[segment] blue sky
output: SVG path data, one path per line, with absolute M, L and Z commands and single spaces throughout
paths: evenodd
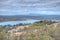
M 23 15 L 36 14 L 44 14 L 47 15 L 45 14 L 50 15 L 60 15 L 60 0 L 0 0 L 0 15 Z

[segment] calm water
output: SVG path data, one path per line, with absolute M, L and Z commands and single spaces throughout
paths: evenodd
M 0 25 L 10 25 L 8 24 L 12 25 L 15 25 L 20 23 L 24 24 L 33 23 L 39 20 L 26 20 L 24 21 L 12 21 L 4 22 L 0 22 Z

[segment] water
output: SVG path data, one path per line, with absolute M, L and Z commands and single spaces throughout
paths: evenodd
M 24 21 L 10 21 L 4 22 L 0 22 L 0 25 L 15 25 L 20 23 L 25 24 L 33 23 L 39 20 L 26 20 Z

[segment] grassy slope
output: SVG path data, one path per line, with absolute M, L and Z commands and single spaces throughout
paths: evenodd
M 55 23 L 55 22 L 47 21 L 47 22 L 45 21 L 45 22 L 40 21 L 40 22 L 36 22 L 36 23 L 32 24 L 31 25 L 28 25 L 29 27 L 28 28 L 24 28 L 25 29 L 17 32 L 22 32 L 22 34 L 19 36 L 20 40 L 60 40 L 60 23 Z M 2 33 L 3 36 L 5 34 L 6 35 L 6 33 L 2 31 L 2 32 L 0 32 L 0 35 L 1 35 L 1 33 Z M 14 39 L 18 37 L 15 37 L 13 34 L 14 37 L 11 37 L 11 38 L 9 36 L 10 40 L 12 40 L 12 38 L 14 38 Z M 3 40 L 6 40 L 4 39 L 5 38 L 4 36 L 2 37 Z M 18 27 L 21 27 L 21 26 L 18 26 Z M 0 39 L 1 39 L 1 36 L 0 36 Z M 14 33 L 16 33 L 14 32 Z M 25 33 L 25 32 L 27 32 Z M 56 25 L 57 24 L 57 25 Z M 56 26 L 56 27 L 55 26 Z M 3 33 L 4 33 L 4 34 Z
M 56 23 L 55 23 L 54 25 L 54 23 L 47 26 L 46 24 L 42 23 L 35 23 L 31 25 L 30 26 L 26 31 L 28 32 L 27 35 L 27 40 L 60 40 L 59 38 L 60 34 L 58 33 L 60 33 L 59 29 L 60 31 L 60 25 Z M 55 29 L 55 25 L 56 24 L 57 24 L 56 28 Z

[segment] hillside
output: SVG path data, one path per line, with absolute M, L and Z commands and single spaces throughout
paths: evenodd
M 11 40 L 60 40 L 60 30 L 59 32 L 60 28 L 60 21 L 59 23 L 57 22 L 45 21 L 39 21 L 41 22 L 37 22 L 33 24 L 21 26 L 17 26 L 11 30 L 8 31 L 8 39 Z

